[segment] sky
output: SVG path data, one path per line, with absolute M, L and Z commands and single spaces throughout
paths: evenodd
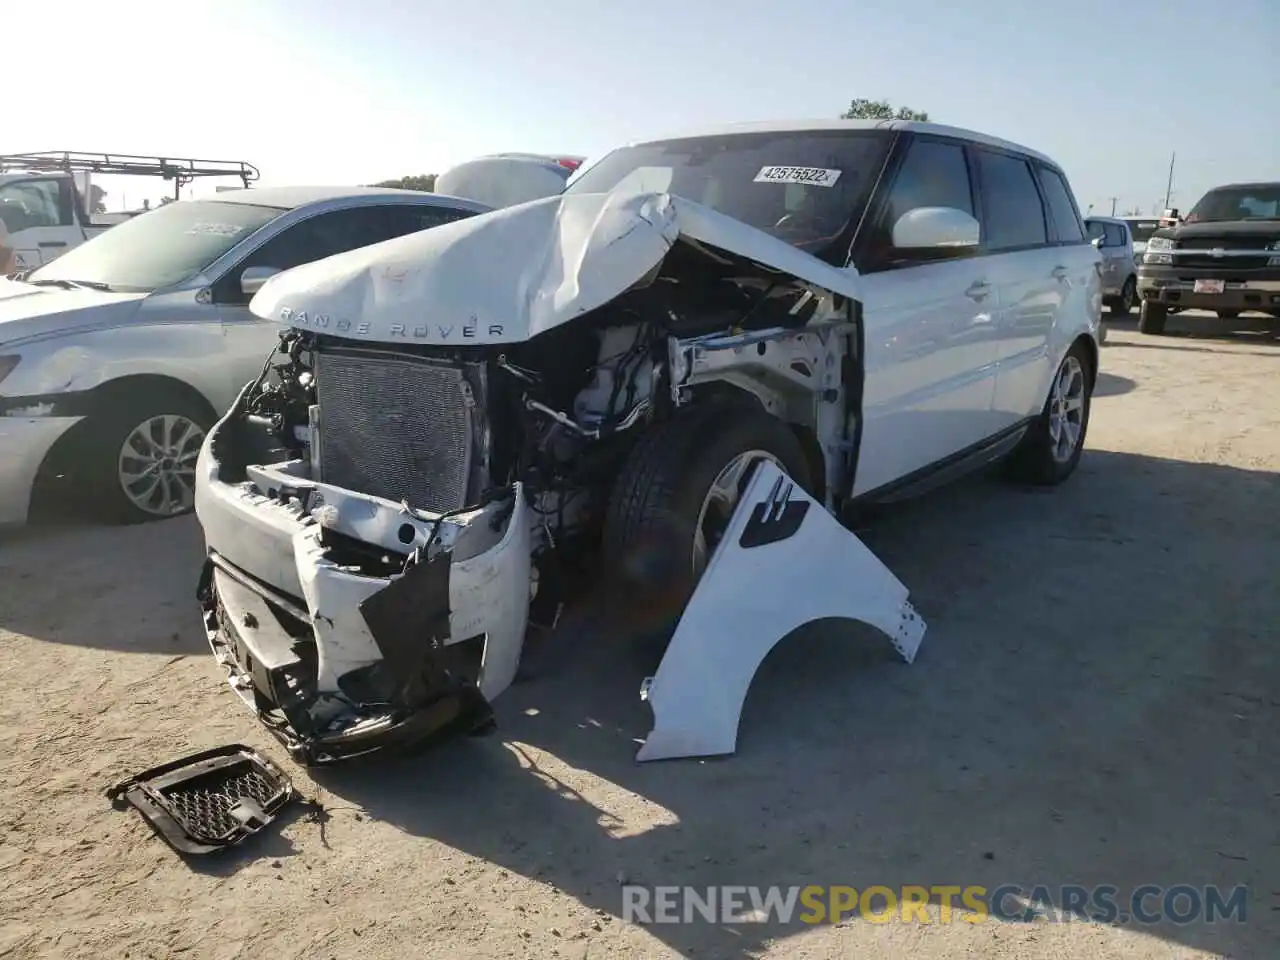
M 62 0 L 56 43 L 7 43 L 3 62 L 10 106 L 0 127 L 0 151 L 85 150 L 249 161 L 267 184 L 354 184 L 443 169 L 480 154 L 509 150 L 598 156 L 626 142 L 735 121 L 837 117 L 853 97 L 882 98 L 928 111 L 933 120 L 1005 138 L 1048 154 L 1065 168 L 1081 206 L 1096 213 L 1162 206 L 1172 154 L 1176 153 L 1172 205 L 1187 209 L 1211 185 L 1240 180 L 1280 179 L 1280 0 L 1073 0 L 1060 4 L 1012 0 L 615 0 L 610 4 L 535 3 L 529 0 L 118 0 Z M 172 191 L 158 180 L 102 179 L 110 209 L 137 208 Z M 45 22 L 47 12 L 20 5 L 0 16 L 0 22 L 30 17 Z M 184 196 L 212 193 L 211 180 L 183 192 Z

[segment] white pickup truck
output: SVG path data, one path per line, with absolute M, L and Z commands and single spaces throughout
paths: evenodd
M 92 180 L 93 175 L 154 176 L 174 183 L 175 199 L 180 188 L 198 177 L 238 177 L 246 187 L 259 177 L 256 168 L 239 161 L 207 161 L 126 155 L 57 151 L 53 152 L 0 155 L 0 276 L 36 268 L 126 218 L 128 214 L 94 214 Z

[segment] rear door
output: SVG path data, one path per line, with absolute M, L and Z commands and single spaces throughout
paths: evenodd
M 857 264 L 863 280 L 865 355 L 864 421 L 854 495 L 865 493 L 907 476 L 982 440 L 990 432 L 996 358 L 992 321 L 998 300 L 984 260 L 974 251 L 928 261 L 913 259 L 891 247 L 892 227 L 903 214 L 920 207 L 950 207 L 977 217 L 968 157 L 961 142 L 917 135 L 910 138 L 883 203 L 870 214 L 876 218 Z
M 996 321 L 997 359 L 998 366 L 992 409 L 997 430 L 1013 426 L 1027 415 L 1043 376 L 1050 334 L 1061 299 L 1066 266 L 1061 264 L 1051 237 L 1050 219 L 1032 163 L 1024 156 L 987 147 L 973 147 L 979 173 L 983 229 L 983 247 L 988 256 L 992 278 L 997 287 L 1000 305 Z M 1082 225 L 1078 224 L 1081 242 L 1085 242 Z

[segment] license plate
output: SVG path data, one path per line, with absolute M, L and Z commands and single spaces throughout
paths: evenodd
M 1194 288 L 1193 292 L 1197 294 L 1220 294 L 1224 292 L 1225 288 L 1225 281 L 1217 279 L 1196 279 L 1194 282 Z

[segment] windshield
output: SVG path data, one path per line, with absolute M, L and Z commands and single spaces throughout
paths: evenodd
M 1159 222 L 1157 218 L 1150 218 L 1152 219 L 1132 220 L 1127 221 L 1131 232 L 1134 243 L 1146 243 L 1159 227 Z
M 277 208 L 229 202 L 197 200 L 170 203 L 113 226 L 31 273 L 28 281 L 74 281 L 129 292 L 149 292 L 193 277 L 235 245 L 283 213 Z
M 859 130 L 736 134 L 662 141 L 618 149 L 587 169 L 568 186 L 566 193 L 605 193 L 620 187 L 642 191 L 668 192 L 705 205 L 834 263 L 843 263 L 847 245 L 846 228 L 857 223 L 891 143 L 892 132 Z
M 1280 219 L 1280 183 L 1227 187 L 1211 190 L 1200 200 L 1186 217 L 1184 222 L 1227 221 L 1262 219 Z

